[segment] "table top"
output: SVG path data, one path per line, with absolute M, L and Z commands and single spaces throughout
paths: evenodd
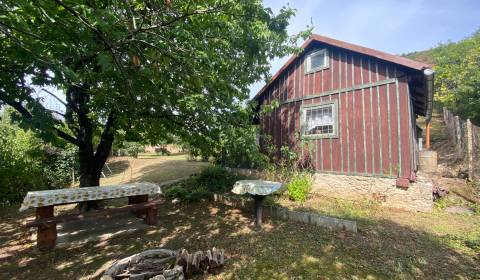
M 37 191 L 28 192 L 23 201 L 19 210 L 22 211 L 32 208 L 55 205 L 74 203 L 86 201 L 98 200 L 116 198 L 140 195 L 146 195 L 161 194 L 161 188 L 157 185 L 153 183 L 143 182 L 119 185 L 112 185 L 96 187 L 73 188 Z
M 261 180 L 240 180 L 235 183 L 233 187 L 232 192 L 236 194 L 244 194 L 248 193 L 254 195 L 268 195 L 273 193 L 279 190 L 282 184 L 278 182 L 267 181 Z

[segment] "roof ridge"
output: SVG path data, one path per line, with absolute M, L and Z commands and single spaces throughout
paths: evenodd
M 386 61 L 419 71 L 432 67 L 428 64 L 404 57 L 358 45 L 316 34 L 312 34 L 301 46 L 302 51 L 298 54 L 292 55 L 287 61 L 276 73 L 265 86 L 261 88 L 259 92 L 255 95 L 253 99 L 257 99 L 292 63 L 303 54 L 304 50 L 313 42 L 318 42 L 355 52 L 374 57 L 378 59 Z

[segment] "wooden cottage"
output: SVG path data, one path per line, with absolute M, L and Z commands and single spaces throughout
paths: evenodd
M 312 166 L 318 171 L 338 174 L 396 178 L 397 186 L 406 188 L 415 180 L 418 163 L 418 127 L 416 123 L 417 116 L 425 116 L 428 124 L 431 115 L 433 94 L 433 78 L 434 74 L 429 65 L 398 56 L 318 35 L 313 35 L 303 44 L 301 53 L 291 57 L 288 61 L 258 93 L 254 98 L 260 106 L 277 101 L 278 105 L 272 113 L 261 115 L 257 121 L 261 126 L 261 144 L 266 145 L 266 138 L 279 151 L 282 146 L 297 147 L 301 140 L 309 148 L 308 152 L 301 149 L 302 157 L 308 156 Z

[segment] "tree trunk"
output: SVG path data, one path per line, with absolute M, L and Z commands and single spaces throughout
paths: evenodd
M 100 185 L 100 181 L 101 169 L 103 166 L 100 168 L 100 172 L 97 172 L 97 167 L 96 169 L 97 164 L 94 160 L 93 152 L 81 147 L 79 150 L 79 171 L 80 175 L 79 179 L 80 183 L 80 187 L 91 187 Z M 83 211 L 89 211 L 93 209 L 98 209 L 99 205 L 98 201 L 91 201 L 84 203 L 80 203 L 79 208 Z
M 113 134 L 109 134 L 106 138 L 103 134 L 102 136 L 101 143 L 102 144 L 98 145 L 95 155 L 93 152 L 93 144 L 88 144 L 83 146 L 79 148 L 79 157 L 80 187 L 91 187 L 100 185 L 100 178 L 102 170 L 110 152 L 112 146 L 113 140 Z M 99 208 L 99 201 L 90 201 L 92 202 L 82 203 L 79 206 L 82 211 L 88 211 Z
M 94 125 L 89 116 L 90 109 L 88 105 L 90 98 L 88 91 L 89 87 L 87 83 L 80 86 L 76 85 L 68 87 L 66 94 L 66 100 L 69 105 L 66 109 L 65 118 L 67 124 L 71 131 L 75 134 L 77 142 L 76 144 L 79 148 L 79 163 L 80 167 L 79 173 L 80 187 L 88 187 L 99 186 L 101 173 L 104 165 L 110 153 L 114 138 L 114 127 L 115 115 L 112 109 L 109 113 L 101 135 L 99 143 L 95 151 L 93 143 L 94 133 Z M 84 211 L 99 208 L 98 201 L 80 203 L 80 209 Z

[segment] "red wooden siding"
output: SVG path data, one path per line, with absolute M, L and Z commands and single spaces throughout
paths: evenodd
M 270 114 L 261 117 L 262 133 L 270 135 L 277 150 L 276 157 L 280 156 L 280 147 L 287 146 L 296 150 L 305 159 L 310 159 L 313 166 L 317 171 L 359 175 L 411 178 L 414 171 L 412 139 L 413 132 L 409 106 L 410 100 L 407 80 L 400 66 L 370 57 L 334 47 L 327 47 L 329 56 L 329 68 L 304 75 L 304 56 L 292 64 L 269 86 L 260 102 L 270 105 L 273 100 L 278 100 L 281 105 Z M 338 137 L 303 140 L 299 140 L 300 126 L 300 113 L 303 106 L 316 104 L 337 99 L 338 109 Z M 265 137 L 262 137 L 262 145 L 265 145 Z M 318 49 L 323 47 L 317 44 Z M 300 141 L 305 144 L 300 146 Z

